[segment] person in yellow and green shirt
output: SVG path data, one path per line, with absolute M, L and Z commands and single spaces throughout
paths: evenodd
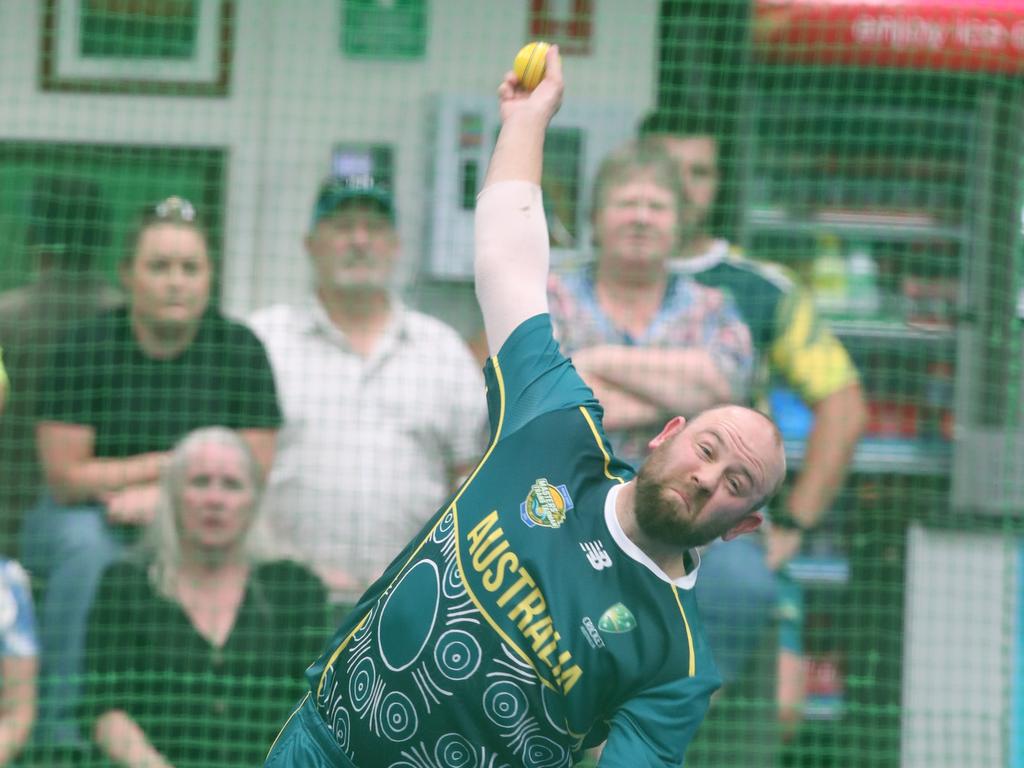
M 711 234 L 710 223 L 720 185 L 718 128 L 712 116 L 698 108 L 651 112 L 638 126 L 639 141 L 662 149 L 676 161 L 685 197 L 678 253 L 672 268 L 704 285 L 723 291 L 735 301 L 750 331 L 755 355 L 755 372 L 749 402 L 763 402 L 769 381 L 778 379 L 794 390 L 815 415 L 802 466 L 783 501 L 770 511 L 771 524 L 760 543 L 753 537 L 712 545 L 704 555 L 704 574 L 697 591 L 711 647 L 724 680 L 723 694 L 728 697 L 732 682 L 757 663 L 756 654 L 769 621 L 780 605 L 793 605 L 791 585 L 782 575 L 786 563 L 801 550 L 804 535 L 817 528 L 843 484 L 857 442 L 867 422 L 867 411 L 858 373 L 846 349 L 816 312 L 812 295 L 784 268 L 744 257 L 734 245 Z M 777 665 L 779 714 L 784 723 L 798 719 L 802 692 L 802 666 L 799 628 L 788 632 L 784 622 Z M 763 766 L 768 740 L 753 738 L 751 761 Z M 703 734 L 713 737 L 713 726 Z M 718 708 L 726 718 L 728 708 Z M 735 691 L 742 698 L 751 694 Z

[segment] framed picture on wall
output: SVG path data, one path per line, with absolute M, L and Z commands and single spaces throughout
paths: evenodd
M 341 37 L 341 47 L 346 56 L 359 59 L 398 60 L 420 59 L 425 55 L 429 20 L 428 0 L 342 0 Z
M 594 23 L 594 0 L 529 0 L 528 39 L 542 40 L 559 45 L 561 53 L 576 55 L 590 54 Z
M 41 86 L 44 90 L 197 96 L 223 96 L 229 91 L 234 37 L 235 0 L 147 0 L 143 2 L 126 2 L 122 0 L 44 0 L 40 69 Z

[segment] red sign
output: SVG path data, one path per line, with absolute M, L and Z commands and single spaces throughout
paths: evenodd
M 755 0 L 754 36 L 761 57 L 793 61 L 952 70 L 973 70 L 1014 73 L 1024 70 L 1024 0 Z
M 528 24 L 529 39 L 540 40 L 559 45 L 561 54 L 589 54 L 593 29 L 593 0 L 531 0 Z

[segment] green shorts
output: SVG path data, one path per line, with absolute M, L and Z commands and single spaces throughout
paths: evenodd
M 265 762 L 265 768 L 357 768 L 342 751 L 315 708 L 311 695 L 307 694 L 285 724 L 271 748 Z

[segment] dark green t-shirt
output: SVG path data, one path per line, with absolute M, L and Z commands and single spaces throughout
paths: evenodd
M 120 458 L 153 451 L 166 451 L 191 430 L 205 426 L 219 425 L 231 428 L 277 428 L 282 424 L 273 375 L 264 347 L 249 329 L 209 310 L 203 318 L 195 339 L 186 350 L 173 359 L 155 359 L 145 355 L 133 336 L 127 308 L 103 314 L 73 329 L 55 346 L 37 404 L 37 419 L 91 426 L 95 432 L 94 456 Z
M 115 563 L 104 573 L 89 618 L 84 688 L 79 709 L 84 733 L 93 733 L 96 718 L 112 710 L 125 711 L 143 731 L 151 745 L 177 768 L 240 768 L 261 765 L 268 745 L 302 689 L 302 673 L 309 658 L 324 641 L 327 593 L 318 578 L 302 566 L 286 561 L 261 563 L 252 568 L 233 626 L 223 645 L 215 646 L 198 632 L 179 603 L 156 592 L 142 566 L 133 562 Z
M 702 634 L 693 591 L 696 559 L 688 576 L 673 583 L 622 533 L 615 514 L 615 497 L 633 469 L 613 457 L 602 431 L 600 406 L 553 340 L 549 316 L 541 314 L 521 324 L 486 368 L 493 445 L 449 506 L 441 509 L 364 597 L 307 675 L 318 710 L 341 748 L 356 765 L 380 765 L 415 756 L 409 764 L 567 767 L 582 748 L 608 740 L 604 754 L 609 765 L 678 766 L 720 680 Z

